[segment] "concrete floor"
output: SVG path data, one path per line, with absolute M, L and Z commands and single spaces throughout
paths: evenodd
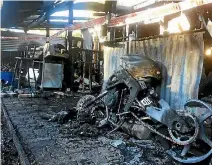
M 94 137 L 79 136 L 76 131 L 80 127 L 73 118 L 67 124 L 59 124 L 56 122 L 51 122 L 43 117 L 47 115 L 54 115 L 62 110 L 66 107 L 73 108 L 80 97 L 69 97 L 64 99 L 51 98 L 47 99 L 39 98 L 26 98 L 22 99 L 14 98 L 4 98 L 3 101 L 15 128 L 16 128 L 24 148 L 32 164 L 44 165 L 119 165 L 138 165 L 179 164 L 168 158 L 168 157 L 160 146 L 152 143 L 153 148 L 143 148 L 131 141 L 133 141 L 131 137 L 125 134 L 119 132 L 115 132 L 110 136 L 105 137 L 103 134 L 99 134 Z M 115 143 L 121 138 L 121 145 L 117 146 Z

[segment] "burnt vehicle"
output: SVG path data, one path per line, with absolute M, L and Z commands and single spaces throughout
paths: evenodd
M 141 131 L 142 132 L 140 137 L 147 138 L 148 131 L 163 138 L 168 144 L 167 153 L 176 160 L 183 163 L 197 163 L 210 158 L 212 154 L 212 111 L 208 105 L 202 101 L 193 99 L 186 102 L 183 109 L 172 109 L 167 102 L 160 98 L 156 91 L 157 87 L 160 83 L 162 78 L 161 67 L 156 62 L 145 56 L 132 55 L 123 57 L 123 59 L 126 63 L 126 65 L 112 75 L 107 82 L 105 89 L 101 94 L 96 97 L 89 95 L 82 97 L 77 104 L 77 108 L 78 112 L 77 117 L 79 121 L 87 122 L 92 120 L 95 123 L 100 127 L 109 124 L 114 127 L 113 131 L 120 128 L 127 123 L 139 123 Z

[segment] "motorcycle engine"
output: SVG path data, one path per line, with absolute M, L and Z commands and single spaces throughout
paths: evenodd
M 105 97 L 105 101 L 104 99 L 106 106 L 108 106 L 110 108 L 114 108 L 118 105 L 119 93 L 120 92 L 116 91 L 115 87 L 114 89 L 110 90 Z

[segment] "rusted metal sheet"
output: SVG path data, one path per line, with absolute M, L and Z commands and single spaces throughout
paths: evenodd
M 162 68 L 162 72 L 163 78 L 161 88 L 161 97 L 170 104 L 170 106 L 176 109 L 182 108 L 185 102 L 189 99 L 194 99 L 198 97 L 198 89 L 201 77 L 202 72 L 203 60 L 203 33 L 199 32 L 198 33 L 179 35 L 174 35 L 162 38 L 151 39 L 142 41 L 132 41 L 130 47 L 130 54 L 139 54 L 147 56 L 160 63 Z M 126 48 L 111 48 L 107 47 L 104 53 L 105 59 L 104 66 L 105 64 L 104 73 L 105 73 L 104 80 L 106 81 L 109 75 L 111 75 L 115 69 L 118 69 L 119 64 L 121 64 L 120 56 L 124 53 L 126 53 Z
M 187 99 L 191 99 L 198 98 L 198 89 L 201 77 L 203 62 L 203 33 L 199 32 L 199 33 L 180 35 L 175 35 L 162 38 L 150 39 L 151 40 L 138 41 L 132 42 L 131 47 L 132 53 L 137 53 L 141 54 L 146 55 L 162 64 L 163 79 L 161 89 L 161 98 L 165 99 L 173 108 L 182 108 Z
M 109 47 L 104 47 L 104 75 L 103 90 L 105 86 L 105 84 L 110 76 L 112 75 L 114 71 L 118 69 L 120 65 L 123 65 L 123 63 L 121 59 L 120 60 L 121 56 L 122 56 L 126 54 L 126 50 L 124 44 L 123 47 L 115 47 L 117 48 Z

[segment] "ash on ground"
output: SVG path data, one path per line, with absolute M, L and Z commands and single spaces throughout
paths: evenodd
M 66 117 L 64 122 L 63 118 L 69 113 L 66 111 L 62 111 L 50 117 L 49 121 L 61 123 L 66 123 L 59 126 L 60 133 L 67 137 L 72 138 L 70 139 L 79 137 L 85 140 L 91 141 L 95 140 L 102 143 L 107 147 L 109 145 L 120 151 L 113 154 L 117 154 L 117 161 L 109 163 L 103 164 L 106 165 L 120 164 L 125 165 L 161 165 L 166 164 L 179 165 L 180 163 L 174 161 L 167 155 L 165 150 L 161 146 L 158 141 L 153 138 L 149 140 L 139 140 L 134 138 L 130 135 L 128 135 L 120 131 L 117 131 L 107 135 L 107 133 L 111 131 L 110 127 L 97 128 L 94 124 L 84 123 L 80 124 L 75 117 L 69 119 L 68 121 Z M 76 111 L 73 108 L 72 111 Z
M 4 165 L 19 165 L 20 163 L 18 153 L 13 142 L 12 136 L 11 136 L 7 126 L 6 123 L 4 116 L 3 118 L 3 114 L 1 111 L 1 164 Z
M 75 106 L 80 97 L 58 98 L 49 97 L 48 99 L 38 98 L 4 98 L 3 102 L 14 125 L 20 137 L 22 143 L 27 155 L 31 157 L 30 162 L 34 165 L 93 165 L 145 165 L 180 164 L 169 158 L 164 149 L 154 139 L 146 140 L 137 140 L 131 136 L 120 131 L 116 131 L 108 135 L 112 128 L 108 127 L 100 128 L 92 124 L 86 123 L 82 124 L 77 121 L 75 112 L 73 107 Z

